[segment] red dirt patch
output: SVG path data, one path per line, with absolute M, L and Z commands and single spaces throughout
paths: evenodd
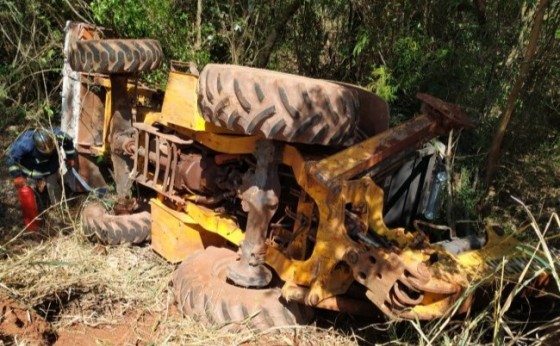
M 43 319 L 32 310 L 26 309 L 20 306 L 13 300 L 0 295 L 0 341 L 5 341 L 9 344 L 12 342 L 17 343 L 21 342 L 28 343 L 32 345 L 49 345 L 56 337 L 49 323 Z
M 72 326 L 58 330 L 58 338 L 54 344 L 57 346 L 72 346 L 74 345 L 93 346 L 101 344 L 106 345 L 141 345 L 146 344 L 153 339 L 153 329 L 158 320 L 153 316 L 136 316 L 136 313 L 125 317 L 123 321 L 119 321 L 119 324 L 96 327 L 90 327 L 82 325 L 78 325 Z
M 117 324 L 95 327 L 91 327 L 80 324 L 65 327 L 57 330 L 58 334 L 58 338 L 54 344 L 56 346 L 71 346 L 75 345 L 90 346 L 95 346 L 100 344 L 107 345 L 141 345 L 150 344 L 156 337 L 159 322 L 161 317 L 156 314 L 148 314 L 140 312 L 131 312 L 120 319 Z

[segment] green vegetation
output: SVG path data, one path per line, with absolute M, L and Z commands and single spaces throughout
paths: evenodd
M 3 27 L 0 43 L 0 96 L 5 108 L 23 109 L 38 122 L 46 120 L 43 110 L 45 103 L 58 114 L 63 33 L 65 20 L 86 21 L 105 27 L 108 36 L 129 37 L 152 37 L 160 40 L 167 60 L 162 70 L 145 77 L 150 83 L 163 87 L 169 60 L 195 61 L 201 67 L 208 62 L 231 63 L 269 68 L 315 77 L 350 82 L 366 86 L 391 102 L 393 115 L 398 119 L 412 116 L 419 107 L 414 95 L 419 91 L 426 92 L 450 102 L 461 104 L 479 125 L 478 130 L 463 134 L 458 154 L 478 157 L 467 164 L 484 175 L 484 161 L 513 84 L 518 76 L 538 6 L 537 1 L 463 1 L 433 0 L 421 4 L 407 0 L 393 2 L 377 1 L 317 1 L 289 0 L 256 2 L 216 1 L 208 2 L 168 0 L 156 1 L 79 0 L 21 1 L 5 0 L 0 3 L 0 17 Z M 531 60 L 503 143 L 504 163 L 514 156 L 534 151 L 558 137 L 560 60 L 560 5 L 554 1 L 547 2 L 534 56 Z M 18 111 L 8 110 L 9 117 L 2 122 L 3 126 L 18 123 Z M 499 168 L 498 177 L 505 171 Z

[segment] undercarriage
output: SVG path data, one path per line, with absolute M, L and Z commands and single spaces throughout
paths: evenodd
M 422 105 L 422 113 L 390 129 L 388 105 L 374 94 L 355 86 L 239 66 L 207 64 L 200 74 L 181 70 L 181 64 L 173 63 L 164 95 L 139 85 L 135 74 L 157 68 L 162 60 L 161 48 L 155 40 L 98 40 L 96 28 L 81 24 L 69 24 L 67 40 L 70 86 L 64 90 L 77 90 L 82 99 L 66 99 L 66 114 L 80 154 L 80 171 L 95 186 L 108 184 L 92 161 L 92 156 L 109 156 L 118 202 L 113 212 L 101 210 L 97 204 L 84 210 L 84 230 L 104 243 L 151 240 L 152 248 L 169 262 L 182 262 L 174 276 L 174 292 L 180 308 L 185 314 L 202 315 L 218 324 L 241 320 L 263 311 L 253 326 L 259 329 L 309 321 L 311 308 L 321 308 L 368 315 L 376 308 L 390 318 L 427 320 L 465 311 L 472 303 L 471 285 L 496 271 L 495 264 L 507 255 L 528 262 L 535 253 L 512 238 L 487 229 L 485 234 L 469 234 L 458 238 L 451 228 L 434 225 L 447 184 L 444 152 L 434 138 L 447 135 L 450 131 L 474 126 L 458 106 L 425 94 L 417 94 Z M 135 237 L 130 226 L 139 219 L 131 193 L 134 184 L 144 200 L 149 200 L 149 237 Z M 513 277 L 518 271 L 508 269 Z

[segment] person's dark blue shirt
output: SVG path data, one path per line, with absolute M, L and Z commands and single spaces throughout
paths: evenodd
M 45 177 L 54 173 L 58 170 L 60 165 L 59 160 L 58 149 L 65 152 L 67 160 L 73 160 L 75 155 L 75 150 L 73 146 L 72 139 L 65 133 L 58 128 L 53 128 L 52 132 L 55 135 L 58 146 L 50 155 L 46 155 L 38 151 L 35 147 L 33 140 L 33 136 L 34 130 L 28 130 L 21 134 L 10 147 L 7 153 L 6 164 L 9 170 L 9 174 L 14 178 L 21 176 L 37 179 Z

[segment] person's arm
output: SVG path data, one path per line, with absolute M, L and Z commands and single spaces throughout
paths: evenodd
M 76 151 L 73 144 L 73 139 L 69 135 L 58 129 L 55 132 L 56 138 L 62 150 L 64 151 L 67 163 L 71 166 L 74 166 Z
M 6 165 L 8 168 L 10 176 L 14 178 L 23 176 L 22 168 L 19 164 L 24 155 L 30 152 L 29 147 L 26 143 L 26 134 L 22 134 L 11 146 L 8 151 L 6 155 Z
M 26 184 L 26 179 L 24 176 L 24 172 L 25 168 L 19 164 L 24 155 L 32 151 L 33 147 L 31 140 L 28 133 L 24 133 L 11 145 L 6 154 L 6 165 L 8 168 L 10 176 L 14 179 L 14 183 L 16 187 L 20 187 Z

